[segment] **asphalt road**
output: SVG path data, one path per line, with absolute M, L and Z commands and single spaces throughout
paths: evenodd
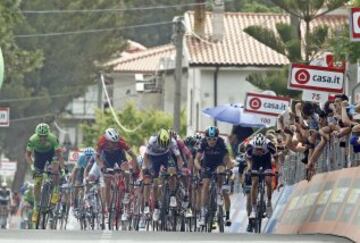
M 145 242 L 149 243 L 168 242 L 185 242 L 189 243 L 210 242 L 249 242 L 304 242 L 353 242 L 346 239 L 339 237 L 327 235 L 277 235 L 263 234 L 259 235 L 253 234 L 235 234 L 229 233 L 225 234 L 193 233 L 184 233 L 144 232 L 123 232 L 95 231 L 91 232 L 75 231 L 25 230 L 7 230 L 5 231 L 0 231 L 0 242 L 13 243 L 25 242 L 28 243 L 51 242 L 59 243 L 74 242 L 85 242 L 90 243 L 97 242 L 101 243 L 124 242 Z

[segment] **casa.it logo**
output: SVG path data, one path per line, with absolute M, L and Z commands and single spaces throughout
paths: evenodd
M 297 83 L 302 84 L 307 84 L 305 83 L 309 82 L 310 78 L 310 73 L 305 69 L 302 69 L 298 70 L 295 74 L 295 79 Z
M 254 97 L 250 99 L 249 104 L 250 108 L 254 110 L 258 110 L 261 106 L 262 104 L 261 100 L 258 98 Z

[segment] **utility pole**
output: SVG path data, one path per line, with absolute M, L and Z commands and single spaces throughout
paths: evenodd
M 101 73 L 98 79 L 98 84 L 97 97 L 98 95 L 97 99 L 97 103 L 98 109 L 103 110 L 103 87 L 101 79 L 101 75 L 102 75 Z
M 174 24 L 173 27 L 173 41 L 176 48 L 176 52 L 175 75 L 175 85 L 174 108 L 174 121 L 173 126 L 174 130 L 178 133 L 180 130 L 180 126 L 181 104 L 181 87 L 182 77 L 183 49 L 183 39 L 185 31 L 184 28 L 183 21 L 183 17 L 178 16 L 173 19 Z

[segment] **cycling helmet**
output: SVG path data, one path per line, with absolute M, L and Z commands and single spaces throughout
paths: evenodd
M 117 131 L 113 128 L 107 128 L 105 132 L 105 136 L 106 140 L 113 142 L 118 142 L 120 138 L 120 137 Z
M 168 146 L 170 142 L 170 135 L 168 131 L 164 129 L 161 129 L 158 134 L 157 141 L 160 146 L 164 148 L 168 147 Z
M 47 136 L 49 134 L 50 130 L 49 125 L 45 123 L 41 123 L 37 125 L 35 131 L 35 133 L 39 136 Z
M 218 137 L 219 133 L 219 132 L 218 128 L 214 126 L 211 126 L 207 128 L 205 132 L 205 136 L 208 137 L 213 138 Z
M 193 136 L 191 136 L 187 137 L 184 141 L 185 145 L 188 146 L 193 146 L 197 143 L 197 139 Z
M 195 138 L 198 142 L 199 141 L 202 139 L 202 135 L 200 133 L 196 133 L 194 136 L 194 140 Z
M 258 134 L 254 137 L 253 142 L 254 143 L 252 143 L 254 147 L 260 148 L 264 148 L 263 147 L 266 142 L 266 137 L 262 134 Z
M 1 184 L 2 189 L 3 188 L 7 188 L 7 182 L 4 180 Z
M 93 148 L 92 147 L 88 147 L 84 149 L 84 155 L 87 157 L 92 157 L 93 156 L 95 152 Z

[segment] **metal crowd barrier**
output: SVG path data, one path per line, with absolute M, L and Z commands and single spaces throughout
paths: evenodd
M 352 147 L 349 143 L 350 136 L 342 139 L 337 139 L 333 138 L 328 142 L 323 151 L 317 162 L 315 167 L 316 173 L 325 173 L 330 171 L 339 170 L 343 168 L 355 167 L 360 165 L 360 153 L 354 153 Z M 283 164 L 280 168 L 281 179 L 283 184 L 288 185 L 292 185 L 305 179 L 306 175 L 306 165 L 300 161 L 304 158 L 304 153 L 297 153 L 290 151 L 288 151 L 282 164 Z M 346 148 L 340 147 L 340 142 L 342 141 L 346 142 Z

